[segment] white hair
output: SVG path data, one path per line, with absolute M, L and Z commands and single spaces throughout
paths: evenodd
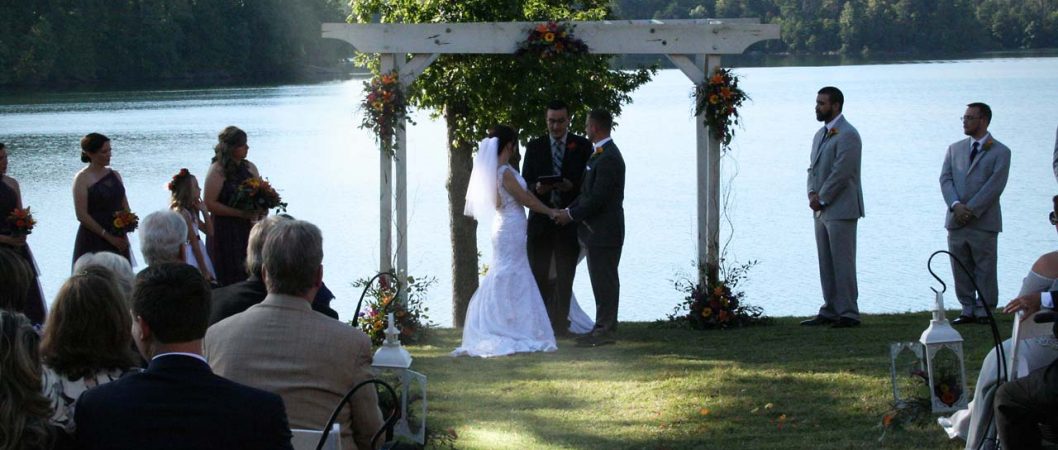
M 166 262 L 182 262 L 180 252 L 187 239 L 187 222 L 180 214 L 170 210 L 160 210 L 147 215 L 141 223 L 141 251 L 148 265 Z
M 126 300 L 131 299 L 135 275 L 132 267 L 129 261 L 124 257 L 114 253 L 108 252 L 100 252 L 96 253 L 87 253 L 78 258 L 73 265 L 73 274 L 79 273 L 89 266 L 98 266 L 107 269 L 113 273 L 119 289 Z

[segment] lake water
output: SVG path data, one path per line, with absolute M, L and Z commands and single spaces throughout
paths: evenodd
M 960 120 L 967 102 L 984 101 L 993 107 L 992 134 L 1013 150 L 1009 182 L 1002 198 L 1006 227 L 999 239 L 999 277 L 1001 302 L 1015 295 L 1028 268 L 1041 253 L 1055 249 L 1055 229 L 1044 219 L 1057 188 L 1050 166 L 1058 117 L 1058 57 L 946 60 L 878 65 L 748 68 L 736 70 L 752 99 L 742 111 L 746 128 L 738 132 L 733 149 L 723 160 L 724 183 L 730 194 L 727 221 L 721 227 L 730 261 L 759 260 L 744 286 L 749 303 L 764 307 L 768 315 L 813 315 L 821 302 L 812 221 L 803 190 L 812 134 L 822 125 L 814 120 L 814 95 L 822 85 L 836 85 L 846 93 L 845 116 L 860 132 L 864 142 L 862 174 L 867 217 L 860 221 L 858 256 L 861 311 L 870 313 L 922 310 L 931 306 L 933 281 L 925 268 L 928 255 L 947 246 L 938 176 L 947 145 L 963 138 Z M 357 128 L 361 80 L 322 84 L 251 88 L 11 95 L 0 97 L 0 141 L 10 146 L 10 174 L 21 182 L 25 205 L 31 206 L 40 224 L 29 240 L 40 264 L 45 294 L 51 299 L 68 273 L 76 227 L 69 182 L 80 168 L 78 139 L 88 132 L 99 131 L 113 138 L 113 166 L 123 174 L 132 209 L 142 216 L 168 205 L 167 180 L 182 166 L 204 178 L 217 132 L 231 123 L 250 133 L 250 158 L 281 192 L 292 215 L 319 224 L 325 239 L 325 280 L 339 298 L 333 306 L 346 318 L 351 316 L 359 293 L 349 283 L 374 273 L 378 259 L 378 154 L 371 133 Z M 635 94 L 613 135 L 627 161 L 626 211 L 628 232 L 621 265 L 621 321 L 663 318 L 682 297 L 670 282 L 678 275 L 691 275 L 695 254 L 695 143 L 690 82 L 680 73 L 668 69 Z M 410 273 L 438 277 L 427 300 L 433 321 L 451 325 L 450 247 L 448 238 L 445 125 L 418 111 L 408 133 Z M 580 266 L 574 290 L 589 313 L 595 311 L 586 266 Z M 479 242 L 485 262 L 490 257 L 487 230 L 479 226 Z M 939 257 L 938 273 L 950 281 L 948 262 Z

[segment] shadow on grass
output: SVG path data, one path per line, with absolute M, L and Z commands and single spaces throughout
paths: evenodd
M 430 376 L 430 428 L 454 428 L 460 435 L 457 448 L 701 448 L 958 448 L 957 442 L 948 441 L 939 429 L 926 423 L 889 436 L 881 443 L 879 422 L 890 403 L 888 342 L 916 340 L 929 321 L 927 314 L 867 316 L 862 327 L 844 330 L 799 327 L 795 319 L 780 319 L 772 326 L 720 331 L 694 331 L 639 323 L 623 324 L 616 345 L 597 348 L 577 348 L 572 341 L 559 340 L 559 351 L 487 359 L 450 357 L 446 353 L 458 345 L 459 330 L 438 330 L 426 346 L 411 346 L 416 369 Z M 968 381 L 970 385 L 990 344 L 990 333 L 982 326 L 960 330 L 966 340 Z M 1009 319 L 999 329 L 1010 329 Z

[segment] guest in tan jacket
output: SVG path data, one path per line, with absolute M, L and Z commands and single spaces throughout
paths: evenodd
M 204 353 L 215 373 L 232 380 L 281 395 L 285 404 L 291 428 L 322 429 L 345 393 L 359 382 L 372 378 L 371 367 L 372 357 L 370 340 L 364 332 L 312 311 L 311 303 L 322 282 L 322 234 L 316 226 L 304 221 L 291 220 L 276 223 L 267 236 L 263 250 L 263 277 L 269 293 L 263 302 L 215 324 L 209 328 L 204 341 Z M 371 437 L 381 428 L 383 422 L 375 391 L 365 388 L 357 393 L 339 417 L 343 449 L 372 449 Z

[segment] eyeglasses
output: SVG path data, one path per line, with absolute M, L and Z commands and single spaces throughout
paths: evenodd
M 1052 225 L 1058 225 L 1058 217 L 1056 217 L 1055 211 L 1051 211 L 1048 216 L 1049 220 Z
M 970 121 L 979 119 L 981 117 L 971 116 L 963 116 L 959 119 L 963 122 L 968 122 Z

